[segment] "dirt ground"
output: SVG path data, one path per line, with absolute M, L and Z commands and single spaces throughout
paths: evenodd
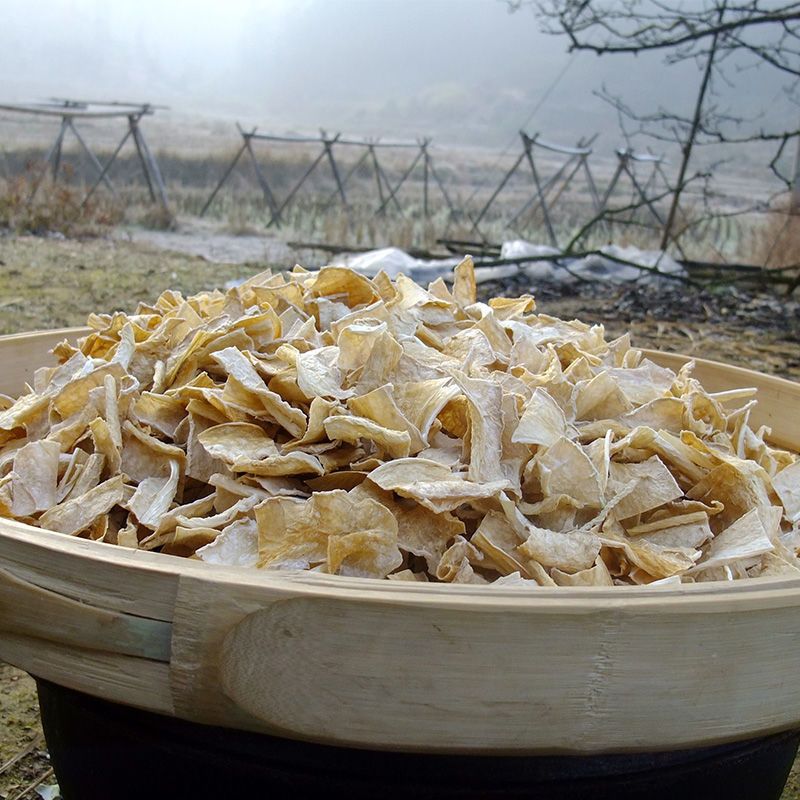
M 254 274 L 268 266 L 286 269 L 310 254 L 296 253 L 277 239 L 235 243 L 235 249 L 202 250 L 174 237 L 145 241 L 133 236 L 76 241 L 59 238 L 0 235 L 0 334 L 83 324 L 89 311 L 133 310 L 138 301 L 151 301 L 167 287 L 189 294 Z M 573 296 L 551 287 L 514 287 L 537 295 L 537 310 L 551 315 L 604 323 L 611 338 L 630 330 L 634 345 L 690 354 L 733 363 L 800 381 L 800 306 L 796 300 L 745 293 L 701 293 L 678 290 L 651 292 L 603 288 Z M 0 663 L 0 800 L 19 800 L 39 797 L 33 784 L 41 780 L 40 788 L 54 783 L 40 726 L 33 680 L 16 668 Z M 800 758 L 783 795 L 783 800 L 800 800 Z M 186 252 L 163 250 L 172 242 Z M 482 287 L 486 294 L 499 287 Z

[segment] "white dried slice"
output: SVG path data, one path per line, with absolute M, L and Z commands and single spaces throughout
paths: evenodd
M 170 508 L 177 492 L 180 479 L 180 465 L 175 461 L 169 461 L 170 473 L 167 477 L 152 477 L 146 478 L 140 482 L 132 496 L 125 506 L 133 513 L 140 525 L 155 531 L 163 517 Z
M 562 409 L 548 393 L 545 389 L 540 387 L 535 389 L 526 404 L 524 412 L 512 437 L 512 441 L 547 446 L 554 444 L 561 438 L 573 438 L 576 434 L 575 429 L 568 422 Z
M 337 364 L 339 356 L 339 349 L 336 345 L 318 348 L 298 355 L 296 361 L 298 387 L 310 398 L 321 397 L 342 400 L 354 395 L 353 389 L 343 389 L 344 374 Z
M 612 461 L 609 467 L 609 478 L 607 490 L 610 499 L 622 494 L 614 509 L 617 518 L 625 519 L 654 509 L 683 497 L 683 492 L 671 473 L 658 456 L 653 456 L 644 462 L 625 464 Z
M 599 553 L 601 545 L 600 540 L 596 535 L 579 530 L 564 532 L 557 532 L 528 525 L 528 538 L 517 548 L 520 553 L 546 567 L 554 567 L 569 573 L 573 573 L 590 568 L 594 563 Z
M 28 443 L 15 453 L 11 474 L 11 487 L 13 498 L 11 513 L 16 516 L 27 517 L 56 505 L 60 449 L 59 443 L 48 441 L 38 441 Z
M 467 399 L 469 418 L 469 459 L 468 478 L 478 483 L 487 483 L 507 480 L 506 474 L 501 464 L 504 421 L 502 404 L 503 394 L 501 387 L 492 381 L 470 378 L 463 375 L 454 374 L 453 379 L 461 389 Z
M 717 535 L 712 541 L 703 559 L 699 561 L 692 572 L 698 572 L 730 564 L 760 555 L 775 549 L 774 539 L 780 520 L 780 510 L 772 507 L 777 514 L 770 514 L 775 524 L 769 531 L 763 523 L 761 510 L 757 508 L 751 509 Z
M 40 526 L 47 529 L 71 535 L 75 535 L 86 529 L 100 517 L 106 514 L 115 506 L 122 503 L 125 495 L 123 480 L 122 476 L 118 475 L 111 478 L 78 497 L 69 499 L 45 512 L 39 519 Z
M 241 567 L 256 567 L 258 563 L 258 528 L 254 519 L 244 518 L 235 521 L 223 529 L 219 535 L 210 543 L 201 547 L 196 551 L 196 555 L 202 560 L 209 563 Z
M 603 488 L 603 480 L 589 457 L 579 444 L 565 437 L 562 437 L 537 456 L 535 461 L 544 496 L 565 495 L 574 499 L 579 506 L 587 506 L 591 508 L 601 508 L 605 503 Z
M 575 385 L 574 400 L 577 420 L 613 419 L 619 417 L 632 409 L 632 405 L 618 384 L 611 376 L 608 371 L 601 371 L 590 379 L 585 381 L 580 381 Z
M 772 486 L 783 504 L 788 522 L 797 523 L 800 519 L 800 458 L 788 466 L 779 471 L 772 479 Z

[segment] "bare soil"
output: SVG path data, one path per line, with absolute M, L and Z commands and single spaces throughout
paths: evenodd
M 167 287 L 189 294 L 249 276 L 267 267 L 286 270 L 303 257 L 277 239 L 231 240 L 219 236 L 209 244 L 209 236 L 128 235 L 82 241 L 0 234 L 0 334 L 84 324 L 88 312 L 132 311 L 139 301 L 151 301 Z M 558 286 L 511 285 L 481 285 L 483 295 L 529 292 L 536 296 L 538 312 L 604 324 L 611 338 L 629 331 L 635 346 L 656 348 L 724 361 L 800 381 L 800 305 L 797 300 L 744 290 L 699 291 L 663 286 L 657 289 L 583 286 L 579 295 Z M 54 783 L 40 726 L 34 681 L 23 672 L 0 662 L 0 800 L 19 800 L 38 797 L 32 784 L 44 776 L 43 785 Z M 783 800 L 800 800 L 800 758 L 783 793 Z

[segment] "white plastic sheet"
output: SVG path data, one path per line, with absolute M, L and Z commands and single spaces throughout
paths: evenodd
M 570 283 L 582 280 L 595 280 L 610 283 L 622 283 L 635 280 L 646 283 L 658 280 L 660 275 L 685 275 L 683 267 L 663 251 L 644 251 L 634 247 L 605 246 L 600 252 L 583 258 L 563 257 L 561 251 L 553 247 L 521 240 L 513 240 L 503 243 L 499 260 L 505 261 L 519 259 L 519 262 L 483 267 L 477 258 L 476 280 L 480 282 L 522 276 L 531 281 L 547 281 L 561 283 Z M 453 268 L 460 261 L 458 257 L 434 260 L 417 259 L 398 248 L 391 247 L 356 254 L 339 256 L 331 261 L 349 267 L 372 277 L 382 269 L 393 279 L 401 272 L 417 282 L 451 277 Z

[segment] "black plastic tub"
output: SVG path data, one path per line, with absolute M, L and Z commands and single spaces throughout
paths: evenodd
M 163 798 L 259 798 L 263 800 L 344 797 L 354 800 L 432 800 L 486 798 L 539 798 L 543 800 L 699 798 L 779 799 L 800 742 L 800 729 L 725 745 L 664 753 L 540 757 L 458 756 L 368 751 L 313 744 L 192 723 L 111 703 L 37 678 L 42 721 L 50 755 L 64 800 L 159 800 Z

